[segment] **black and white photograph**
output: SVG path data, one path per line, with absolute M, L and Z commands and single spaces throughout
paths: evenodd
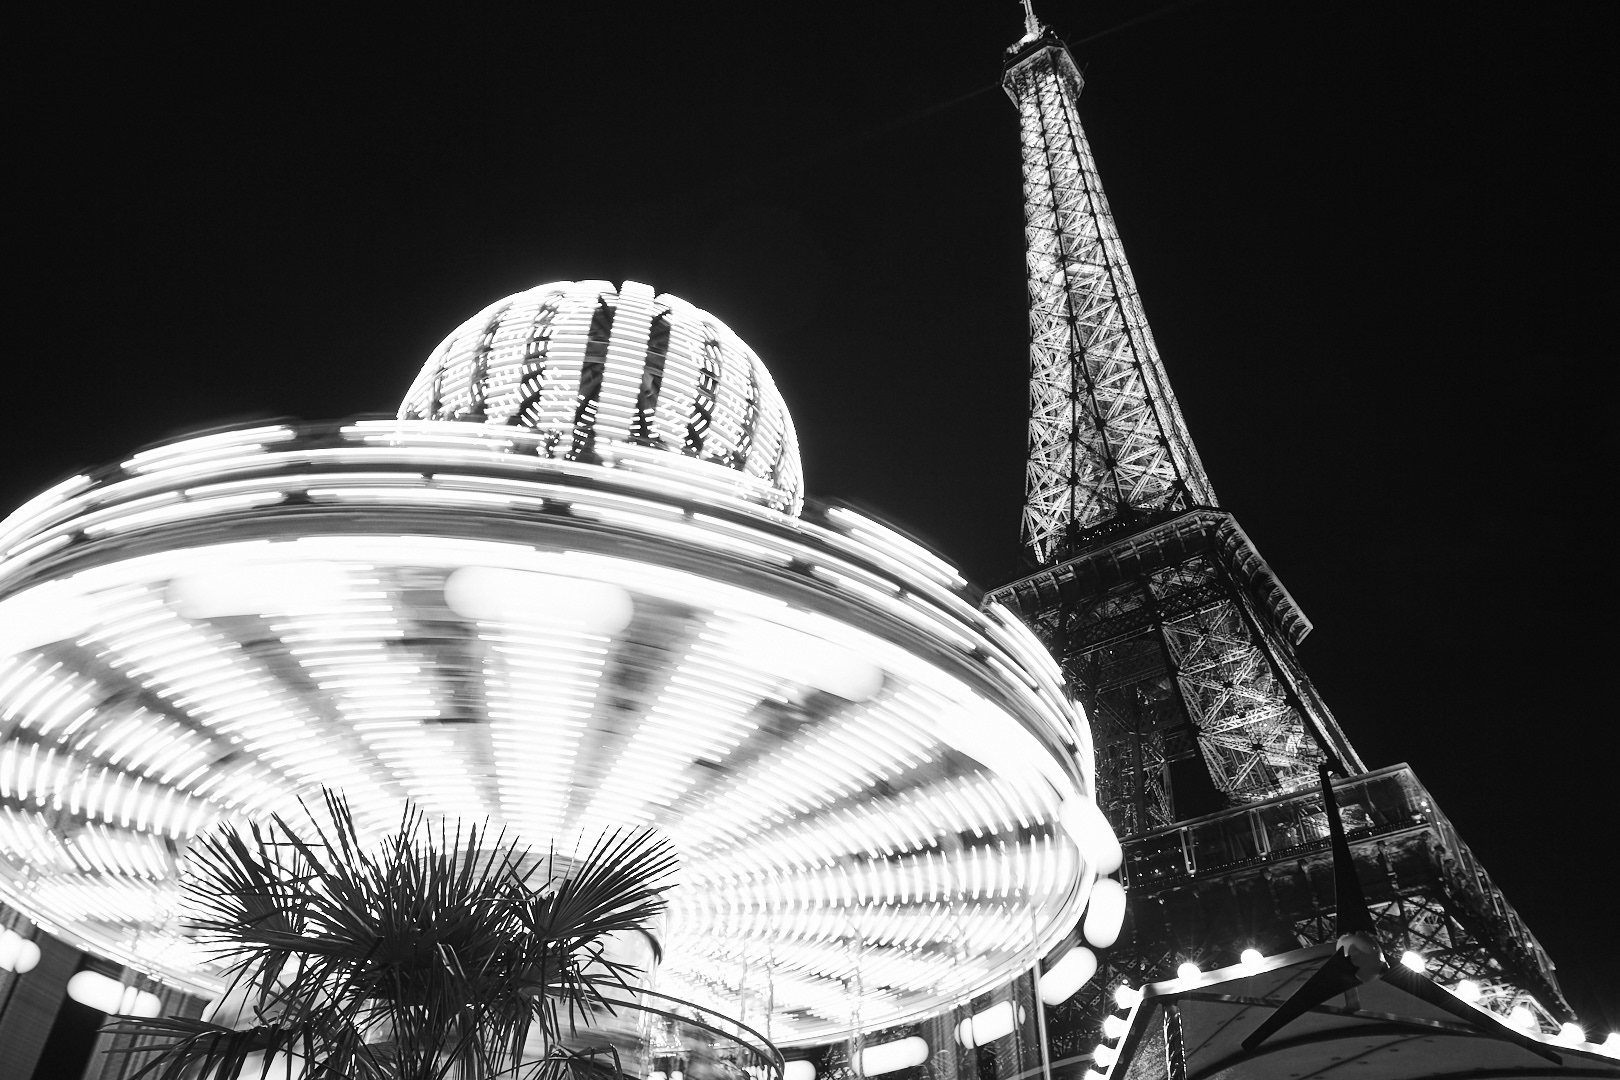
M 1186 1080 L 1204 1078 L 1620 1077 L 1620 970 L 1611 558 L 1617 234 L 1614 5 L 1289 4 L 1268 0 L 892 0 L 888 3 L 32 9 L 12 15 L 8 46 L 8 409 L 0 475 L 0 1077 L 21 1080 Z

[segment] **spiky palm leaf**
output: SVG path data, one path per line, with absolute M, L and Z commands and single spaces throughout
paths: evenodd
M 224 1080 L 268 1069 L 275 1055 L 297 1055 L 311 1080 L 329 1077 L 472 1080 L 512 1073 L 536 1024 L 548 1053 L 563 1030 L 562 1005 L 570 1027 L 593 1007 L 607 1007 L 603 987 L 624 988 L 632 970 L 602 955 L 609 935 L 647 928 L 660 912 L 675 857 L 667 842 L 642 831 L 607 835 L 559 875 L 557 854 L 541 859 L 505 836 L 472 826 L 430 825 L 418 810 L 407 806 L 397 830 L 377 848 L 365 845 L 343 797 L 325 791 L 320 813 L 305 806 L 307 820 L 296 827 L 277 815 L 268 826 L 228 827 L 193 847 L 186 891 L 193 927 L 224 963 L 241 1016 L 221 1016 L 225 1022 L 120 1019 L 110 1030 L 144 1037 L 151 1059 L 131 1078 Z M 249 1020 L 239 1031 L 226 1024 Z

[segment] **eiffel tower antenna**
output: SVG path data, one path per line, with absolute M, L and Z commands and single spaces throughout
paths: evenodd
M 1031 0 L 1021 0 L 1025 13 L 1026 40 L 1032 40 L 1040 35 L 1042 27 L 1033 11 Z

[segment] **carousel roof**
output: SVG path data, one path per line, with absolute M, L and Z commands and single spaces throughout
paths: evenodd
M 160 446 L 47 491 L 0 523 L 0 896 L 52 930 L 94 950 L 207 992 L 214 972 L 179 927 L 177 897 L 188 840 L 223 820 L 287 813 L 323 785 L 342 789 L 362 820 L 385 829 L 408 798 L 432 813 L 492 819 L 536 845 L 570 845 L 605 828 L 642 825 L 667 832 L 682 852 L 659 988 L 703 1002 L 771 1004 L 771 1036 L 783 1045 L 838 1037 L 856 1012 L 869 1029 L 938 1011 L 1023 971 L 1076 924 L 1097 874 L 1117 865 L 1118 847 L 1092 802 L 1088 734 L 1051 658 L 1016 617 L 980 597 L 949 565 L 881 523 L 847 509 L 785 506 L 781 478 L 637 442 L 598 443 L 589 462 L 547 454 L 548 429 L 485 422 L 380 421 L 235 429 Z

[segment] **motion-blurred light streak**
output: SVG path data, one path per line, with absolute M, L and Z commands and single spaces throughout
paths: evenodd
M 1118 845 L 1093 805 L 1089 735 L 1057 667 L 1028 630 L 928 550 L 862 513 L 805 503 L 792 420 L 759 359 L 713 316 L 635 283 L 565 282 L 525 291 L 478 314 L 433 352 L 395 421 L 261 425 L 152 447 L 42 493 L 0 525 L 0 899 L 73 943 L 206 994 L 218 993 L 218 971 L 182 931 L 178 884 L 187 843 L 222 820 L 289 814 L 322 785 L 343 790 L 364 828 L 386 829 L 408 797 L 432 814 L 487 818 L 534 843 L 568 849 L 602 829 L 642 824 L 668 833 L 682 853 L 681 885 L 671 891 L 660 989 L 732 1012 L 770 969 L 773 1039 L 787 1046 L 843 1037 L 855 1006 L 868 1028 L 930 1016 L 1006 982 L 1067 935 L 1118 860 Z M 928 1051 L 906 1040 L 866 1049 L 868 1074 Z M 586 361 L 587 336 L 606 324 L 606 359 Z M 1090 975 L 1072 961 L 1047 975 L 1059 988 Z

